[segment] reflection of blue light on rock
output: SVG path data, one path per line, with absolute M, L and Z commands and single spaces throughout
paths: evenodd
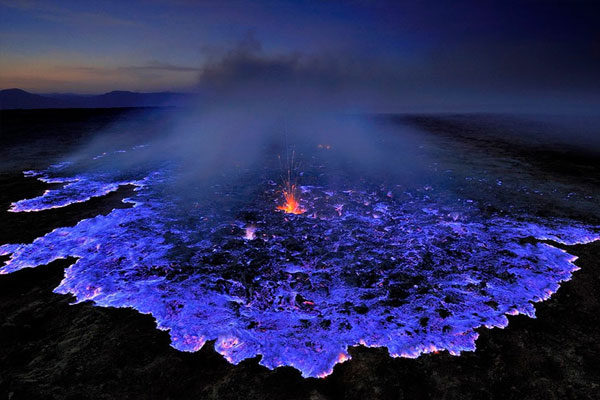
M 450 201 L 415 195 L 407 199 L 394 198 L 389 191 L 338 190 L 302 187 L 307 214 L 291 217 L 274 211 L 276 202 L 249 205 L 260 219 L 252 224 L 252 240 L 248 240 L 247 221 L 200 209 L 183 213 L 177 199 L 158 190 L 167 178 L 164 170 L 136 180 L 110 180 L 110 175 L 80 174 L 73 178 L 53 177 L 49 171 L 39 176 L 45 180 L 66 183 L 62 189 L 52 189 L 39 197 L 14 203 L 12 211 L 33 211 L 65 206 L 113 191 L 125 183 L 137 186 L 132 208 L 114 210 L 108 215 L 84 220 L 69 228 L 58 228 L 30 244 L 7 244 L 0 247 L 0 255 L 12 255 L 0 272 L 4 274 L 49 263 L 59 258 L 74 257 L 78 260 L 65 271 L 65 277 L 55 292 L 74 294 L 78 301 L 92 300 L 101 307 L 131 307 L 154 316 L 159 329 L 169 331 L 173 347 L 183 351 L 198 351 L 207 340 L 215 340 L 215 349 L 233 363 L 262 354 L 261 364 L 269 368 L 292 365 L 308 377 L 331 374 L 334 364 L 348 360 L 348 345 L 385 346 L 393 357 L 416 357 L 421 354 L 446 350 L 453 354 L 475 349 L 476 327 L 505 327 L 508 315 L 521 313 L 534 317 L 533 302 L 545 300 L 576 270 L 575 257 L 551 245 L 520 240 L 531 236 L 567 244 L 582 243 L 597 239 L 589 228 L 564 221 L 517 221 L 503 217 L 483 218 L 471 209 L 455 207 Z M 272 187 L 264 187 L 270 198 L 276 199 Z

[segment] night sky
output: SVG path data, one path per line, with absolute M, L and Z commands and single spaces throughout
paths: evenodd
M 37 93 L 100 93 L 113 90 L 198 92 L 208 88 L 257 87 L 283 83 L 370 98 L 367 106 L 378 111 L 397 111 L 419 109 L 499 109 L 526 107 L 534 109 L 595 109 L 600 103 L 600 7 L 596 1 L 417 1 L 203 1 L 181 0 L 109 1 L 0 0 L 0 88 L 16 87 Z

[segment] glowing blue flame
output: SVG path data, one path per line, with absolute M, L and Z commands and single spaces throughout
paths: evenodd
M 393 357 L 416 357 L 423 353 L 446 350 L 453 354 L 475 350 L 476 327 L 506 327 L 508 315 L 520 313 L 534 317 L 533 302 L 545 300 L 576 270 L 575 257 L 546 243 L 523 243 L 522 238 L 548 239 L 566 244 L 581 243 L 599 239 L 592 229 L 569 221 L 544 221 L 532 218 L 524 222 L 501 217 L 483 218 L 475 209 L 427 196 L 394 197 L 388 189 L 377 192 L 301 187 L 308 212 L 296 217 L 274 212 L 274 203 L 250 204 L 260 217 L 252 226 L 252 240 L 247 240 L 246 221 L 226 217 L 213 210 L 182 210 L 177 198 L 159 191 L 172 172 L 162 169 L 139 179 L 110 181 L 110 175 L 89 173 L 70 177 L 56 177 L 51 170 L 38 174 L 41 180 L 66 183 L 62 188 L 51 190 L 39 197 L 14 203 L 11 211 L 38 211 L 83 201 L 115 190 L 122 184 L 136 185 L 135 197 L 125 200 L 135 206 L 81 221 L 75 227 L 59 228 L 28 244 L 6 244 L 0 247 L 0 254 L 11 258 L 0 270 L 2 274 L 47 264 L 59 258 L 76 257 L 77 261 L 65 271 L 65 276 L 55 292 L 74 294 L 79 302 L 89 300 L 104 307 L 129 307 L 154 316 L 160 329 L 169 331 L 173 347 L 183 351 L 198 351 L 207 340 L 216 340 L 215 349 L 233 364 L 262 354 L 260 363 L 267 367 L 294 366 L 307 378 L 331 374 L 334 364 L 348 360 L 348 345 L 385 346 Z M 275 199 L 274 189 L 265 184 L 264 191 Z

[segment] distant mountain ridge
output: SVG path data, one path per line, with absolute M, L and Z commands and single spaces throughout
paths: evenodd
M 55 93 L 49 94 L 35 94 L 17 88 L 0 90 L 0 109 L 27 109 L 50 108 L 102 108 L 135 107 L 178 106 L 183 105 L 191 99 L 193 95 L 173 92 L 161 92 L 145 93 L 125 91 L 112 91 L 104 94 L 96 95 L 84 95 Z

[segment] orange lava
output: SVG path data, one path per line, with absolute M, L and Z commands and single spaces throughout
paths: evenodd
M 293 214 L 303 214 L 306 210 L 301 207 L 299 203 L 295 194 L 295 185 L 289 185 L 287 189 L 283 191 L 284 195 L 286 201 L 284 205 L 276 207 L 278 210 L 282 210 L 286 213 Z

